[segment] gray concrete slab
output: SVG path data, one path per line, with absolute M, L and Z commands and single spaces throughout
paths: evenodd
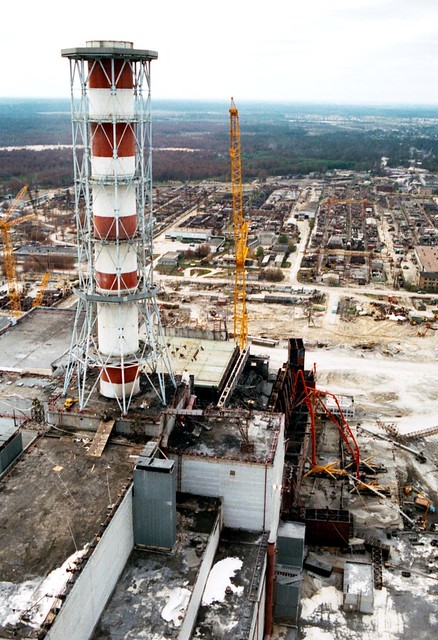
M 189 455 L 200 455 L 213 458 L 236 459 L 243 461 L 265 462 L 273 455 L 282 423 L 282 415 L 253 412 L 250 417 L 248 412 L 243 412 L 237 409 L 228 411 L 224 414 L 220 410 L 216 410 L 210 414 L 206 414 L 200 419 L 196 417 L 184 416 L 184 422 L 180 422 L 174 429 L 169 439 L 169 451 Z
M 46 575 L 61 564 L 73 553 L 91 541 L 98 531 L 108 509 L 131 478 L 134 461 L 130 456 L 137 453 L 141 447 L 108 444 L 101 458 L 89 459 L 81 435 L 56 437 L 48 435 L 39 439 L 27 449 L 13 469 L 1 479 L 0 521 L 2 525 L 0 552 L 0 581 L 21 582 Z
M 53 362 L 69 349 L 75 313 L 73 310 L 57 309 L 34 308 L 19 320 L 0 336 L 0 371 L 6 371 L 22 373 L 36 373 L 42 375 L 51 375 Z

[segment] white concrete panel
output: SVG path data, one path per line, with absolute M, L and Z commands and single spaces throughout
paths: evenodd
M 94 185 L 92 188 L 93 210 L 94 215 L 102 217 L 115 216 L 123 217 L 136 214 L 136 200 L 135 185 L 129 185 L 114 186 L 106 185 Z
M 243 528 L 255 531 L 261 530 L 269 524 L 271 512 L 273 491 L 272 486 L 272 467 L 266 467 L 261 464 L 247 464 L 222 460 L 212 460 L 208 458 L 184 458 L 183 462 L 181 480 L 181 490 L 190 493 L 199 494 L 201 486 L 203 495 L 223 498 L 224 525 L 233 528 Z M 245 505 L 244 511 L 241 505 Z
M 51 628 L 46 636 L 46 640 L 88 640 L 123 570 L 133 548 L 132 503 L 132 487 L 126 495 L 109 525 L 102 536 L 94 551 L 79 576 L 62 606 Z
M 133 89 L 117 89 L 115 94 L 108 88 L 98 89 L 100 88 L 90 88 L 88 93 L 89 99 L 89 113 L 91 118 L 101 118 L 110 116 L 131 118 L 134 114 L 134 100 Z
M 97 303 L 98 325 L 98 339 L 99 351 L 104 355 L 114 355 L 118 356 L 135 354 L 139 350 L 138 327 L 138 310 L 136 304 L 131 302 L 122 304 Z
M 91 171 L 93 177 L 103 177 L 107 176 L 116 177 L 114 176 L 123 177 L 133 177 L 135 172 L 135 156 L 118 157 L 116 161 L 112 158 L 93 156 L 91 158 Z
M 129 243 L 105 244 L 96 241 L 95 250 L 95 269 L 99 272 L 109 274 L 116 274 L 120 269 L 120 273 L 131 273 L 137 270 L 137 255 L 135 247 Z

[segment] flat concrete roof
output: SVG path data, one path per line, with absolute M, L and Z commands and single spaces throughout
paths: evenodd
M 199 417 L 184 416 L 184 422 L 177 423 L 169 439 L 168 446 L 170 453 L 243 461 L 262 463 L 268 463 L 272 462 L 280 429 L 284 419 L 284 415 L 262 412 L 252 412 L 250 417 L 248 412 L 237 409 L 223 412 L 213 409 L 211 415 L 206 415 Z
M 135 460 L 130 458 L 140 452 L 142 445 L 133 445 L 126 442 L 124 446 L 108 443 L 100 458 L 87 456 L 85 444 L 89 442 L 89 435 L 77 433 L 70 435 L 57 435 L 53 432 L 38 439 L 22 456 L 15 466 L 1 479 L 0 521 L 6 525 L 2 530 L 2 544 L 0 548 L 0 579 L 17 583 L 39 576 L 43 576 L 64 562 L 67 557 L 93 539 L 111 503 L 115 502 L 119 492 L 127 485 L 128 475 L 131 481 Z
M 218 388 L 222 386 L 236 347 L 235 341 L 207 340 L 195 338 L 172 337 L 166 336 L 166 341 L 169 351 L 173 370 L 176 375 L 181 375 L 185 369 L 194 377 L 195 387 Z
M 75 311 L 69 309 L 43 308 L 39 307 L 33 309 L 19 320 L 0 336 L 0 371 L 7 371 L 20 373 L 31 372 L 50 376 L 52 372 L 52 363 L 59 358 L 69 349 L 75 315 Z
M 131 484 L 133 467 L 141 446 L 134 446 L 127 442 L 119 445 L 109 442 L 100 458 L 87 456 L 85 445 L 89 443 L 89 437 L 79 433 L 69 436 L 53 431 L 34 441 L 11 470 L 4 475 L 0 482 L 0 521 L 2 525 L 2 543 L 0 547 L 0 636 L 10 637 L 4 628 L 11 616 L 17 616 L 15 610 L 25 594 L 28 602 L 36 602 L 38 591 L 42 581 L 78 550 L 82 549 L 100 533 L 109 511 Z
M 251 533 L 239 530 L 224 529 L 219 544 L 215 557 L 213 568 L 232 562 L 235 568 L 234 576 L 231 572 L 229 588 L 222 595 L 215 586 L 214 591 L 214 599 L 208 597 L 211 593 L 207 585 L 203 603 L 199 609 L 193 637 L 208 640 L 214 640 L 221 638 L 230 640 L 249 637 L 256 597 L 262 575 L 263 563 L 259 564 L 260 560 L 259 551 L 261 546 L 263 551 L 262 560 L 264 556 L 264 539 L 261 534 Z
M 23 256 L 36 255 L 40 256 L 59 255 L 77 257 L 77 246 L 61 245 L 55 245 L 51 246 L 47 245 L 39 245 L 25 244 L 14 250 L 14 255 L 19 256 Z
M 75 316 L 75 309 L 45 308 L 38 307 L 32 310 L 0 335 L 0 371 L 33 372 L 50 376 L 53 370 L 52 364 L 66 364 L 67 359 L 66 355 L 69 349 Z M 165 336 L 174 373 L 180 376 L 186 368 L 194 378 L 196 387 L 219 388 L 223 383 L 236 347 L 234 341 L 219 341 Z
M 374 592 L 374 582 L 373 565 L 370 563 L 363 563 L 351 561 L 347 561 L 345 564 L 344 575 L 344 593 L 360 594 L 364 596 L 370 595 L 372 596 Z
M 422 268 L 425 273 L 438 273 L 438 247 L 434 246 L 421 245 L 415 247 L 415 251 L 420 262 Z

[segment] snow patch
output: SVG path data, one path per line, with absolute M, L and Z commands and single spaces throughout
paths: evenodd
M 312 628 L 305 631 L 305 640 L 337 640 L 336 636 L 329 632 L 318 628 Z
M 386 588 L 375 591 L 374 604 L 374 613 L 369 615 L 362 614 L 361 618 L 362 622 L 356 633 L 351 626 L 351 620 L 346 612 L 341 609 L 343 594 L 333 586 L 320 588 L 313 596 L 302 601 L 302 624 L 305 640 L 395 640 L 403 636 L 404 630 L 404 623 L 402 614 L 397 612 L 392 598 Z M 322 630 L 319 626 L 323 620 L 328 630 Z M 329 630 L 333 629 L 333 634 Z
M 202 605 L 209 605 L 215 602 L 222 602 L 224 601 L 227 588 L 231 589 L 233 593 L 240 595 L 243 591 L 243 587 L 237 587 L 231 583 L 231 578 L 235 576 L 236 572 L 240 570 L 242 566 L 242 560 L 236 557 L 226 558 L 216 563 L 211 570 L 206 584 L 202 600 Z
M 80 558 L 87 552 L 88 544 L 83 549 L 72 554 L 61 566 L 54 570 L 45 578 L 38 578 L 18 584 L 6 582 L 0 582 L 0 617 L 5 625 L 15 626 L 23 621 L 35 628 L 41 626 L 65 585 L 71 576 L 71 572 Z
M 162 610 L 161 615 L 165 621 L 172 622 L 178 628 L 182 623 L 187 606 L 190 599 L 191 593 L 187 588 L 176 588 L 169 591 L 169 599 L 166 605 Z
M 342 603 L 342 595 L 333 585 L 328 587 L 323 587 L 317 591 L 315 595 L 311 598 L 304 599 L 302 602 L 302 618 L 305 619 L 310 618 L 317 608 L 323 605 L 327 609 L 331 611 L 337 611 Z

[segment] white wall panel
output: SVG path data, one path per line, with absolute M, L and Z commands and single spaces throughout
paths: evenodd
M 271 525 L 278 519 L 279 497 L 281 490 L 284 462 L 284 427 L 283 423 L 278 435 L 278 441 L 273 462 L 268 464 L 238 461 L 208 457 L 197 457 L 183 456 L 181 473 L 181 491 L 190 493 L 223 498 L 224 525 L 233 528 L 241 528 L 255 531 L 270 530 Z
M 210 537 L 206 548 L 204 552 L 202 563 L 199 569 L 196 581 L 187 608 L 182 626 L 177 640 L 190 640 L 195 625 L 205 586 L 214 561 L 215 556 L 219 542 L 221 531 L 221 522 L 219 517 L 214 529 Z
M 45 640 L 88 640 L 123 570 L 133 548 L 132 501 L 132 487 L 126 495 L 113 518 L 71 590 L 47 635 Z
M 243 528 L 256 531 L 262 530 L 265 524 L 269 523 L 269 517 L 265 523 L 264 512 L 265 507 L 270 511 L 272 476 L 272 468 L 268 467 L 266 474 L 264 465 L 246 464 L 223 460 L 213 460 L 209 458 L 192 458 L 184 457 L 181 476 L 181 491 L 190 493 L 223 498 L 224 506 L 224 525 L 233 528 Z M 265 474 L 267 492 L 265 505 Z

